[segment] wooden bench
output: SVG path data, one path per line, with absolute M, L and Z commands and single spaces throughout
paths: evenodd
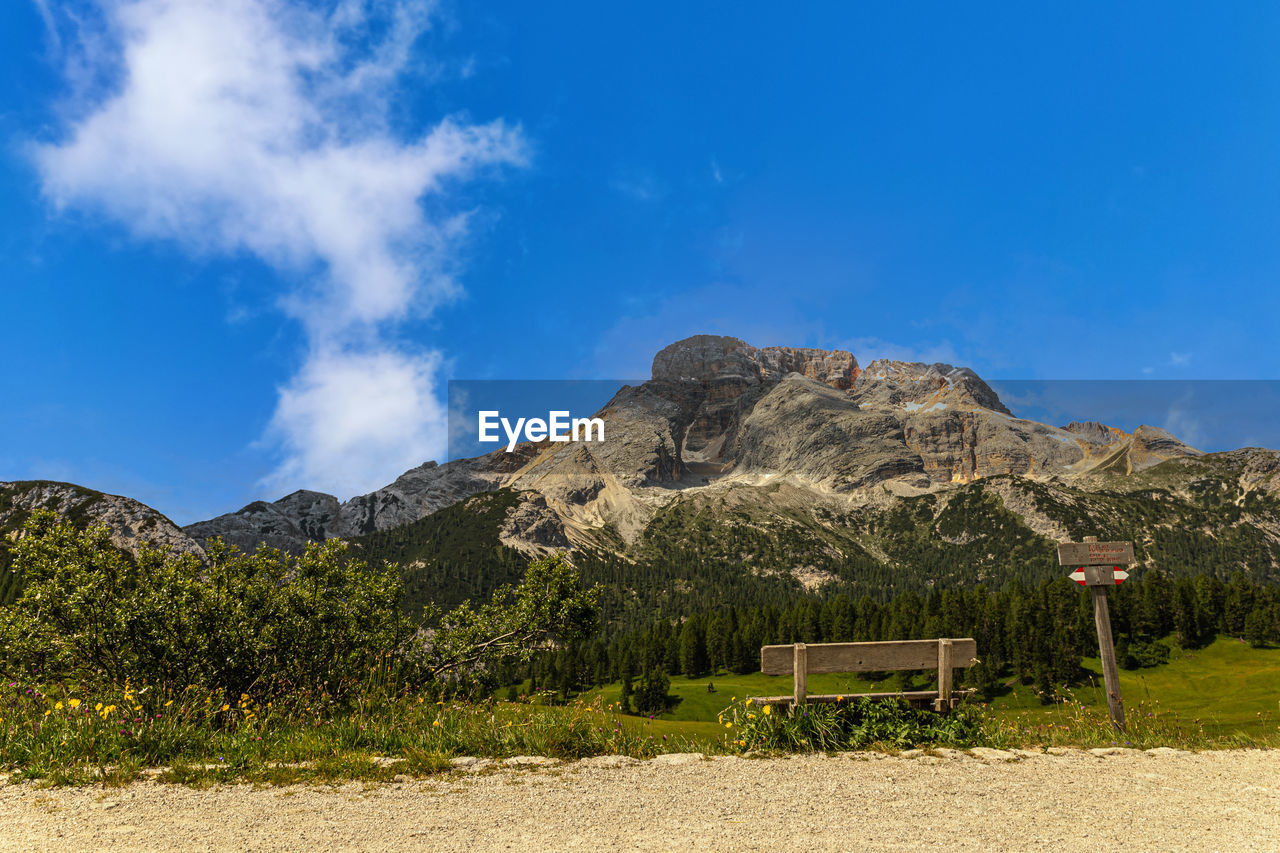
M 937 711 L 950 710 L 968 691 L 955 691 L 952 687 L 953 668 L 968 668 L 977 662 L 975 639 L 943 639 L 848 643 L 772 645 L 761 648 L 761 671 L 767 675 L 793 675 L 794 684 L 792 696 L 750 697 L 747 702 L 759 705 L 789 704 L 798 705 L 808 702 L 839 702 L 858 698 L 879 699 L 902 698 L 917 707 L 932 707 Z M 937 690 L 862 694 L 812 695 L 807 694 L 807 676 L 811 673 L 844 673 L 935 669 L 939 670 Z

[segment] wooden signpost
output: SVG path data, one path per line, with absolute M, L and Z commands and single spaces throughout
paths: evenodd
M 1109 710 L 1112 723 L 1121 732 L 1124 728 L 1123 706 L 1118 680 L 1118 672 L 1110 623 L 1107 589 L 1120 583 L 1129 576 L 1119 566 L 1134 563 L 1132 542 L 1098 542 L 1096 537 L 1086 537 L 1083 543 L 1060 543 L 1058 547 L 1060 565 L 1081 567 L 1068 577 L 1089 587 L 1093 599 L 1096 628 Z

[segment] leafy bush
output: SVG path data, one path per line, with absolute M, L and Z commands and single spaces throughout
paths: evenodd
M 904 701 L 873 701 L 862 697 L 846 701 L 810 704 L 790 709 L 780 706 L 753 706 L 741 701 L 720 714 L 719 721 L 727 730 L 733 745 L 746 750 L 823 751 L 858 749 L 874 745 L 899 748 L 928 745 L 967 746 L 979 743 L 982 738 L 982 716 L 974 707 L 963 707 L 946 714 L 914 709 Z
M 276 695 L 300 689 L 343 696 L 365 683 L 373 666 L 395 652 L 412 627 L 399 610 L 400 577 L 395 567 L 370 568 L 360 561 L 344 559 L 345 546 L 338 540 L 310 546 L 297 558 L 266 547 L 247 555 L 216 540 L 209 543 L 207 563 L 190 554 L 174 554 L 143 546 L 133 559 L 114 549 L 105 526 L 79 530 L 48 512 L 39 512 L 26 524 L 26 535 L 15 544 L 14 563 L 24 576 L 24 590 L 14 605 L 0 612 L 0 644 L 11 666 L 46 678 L 90 683 L 125 682 L 180 688 L 192 684 L 223 689 L 232 694 Z
M 437 627 L 423 630 L 401 610 L 402 584 L 398 567 L 387 562 L 376 568 L 350 556 L 340 539 L 311 545 L 297 558 L 266 547 L 247 555 L 214 539 L 207 544 L 207 561 L 142 546 L 134 559 L 114 548 L 105 526 L 83 530 L 44 511 L 33 514 L 14 548 L 14 566 L 24 577 L 23 593 L 12 606 L 0 609 L 0 665 L 46 682 L 148 686 L 170 694 L 192 685 L 233 696 L 276 697 L 303 693 L 343 700 L 374 690 L 394 692 L 433 683 L 457 695 L 490 691 L 497 672 L 551 645 L 583 636 L 596 625 L 595 590 L 582 590 L 576 571 L 559 555 L 531 562 L 520 585 L 499 588 L 492 602 L 475 609 L 466 603 L 443 615 L 429 607 L 424 617 Z
M 596 628 L 598 588 L 582 589 L 577 571 L 562 555 L 554 554 L 530 562 L 520 585 L 504 585 L 495 592 L 491 602 L 474 611 L 467 602 L 444 614 L 428 604 L 423 620 L 438 627 L 421 629 L 406 646 L 408 662 L 419 670 L 423 678 L 444 683 L 456 693 L 474 696 L 491 692 L 500 674 L 514 666 L 528 663 L 535 653 L 586 637 Z
M 1164 642 L 1135 640 L 1131 642 L 1122 641 L 1116 645 L 1117 661 L 1122 668 L 1129 670 L 1153 667 L 1169 663 L 1170 647 Z

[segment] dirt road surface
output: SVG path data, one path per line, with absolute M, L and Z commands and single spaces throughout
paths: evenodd
M 1074 750 L 1062 755 L 1019 755 L 979 750 L 973 755 L 890 757 L 864 754 L 768 759 L 666 756 L 648 763 L 610 757 L 548 767 L 476 766 L 427 780 L 368 785 L 265 787 L 235 785 L 199 790 L 147 781 L 120 788 L 41 788 L 29 783 L 0 785 L 0 850 L 514 850 L 949 850 L 1154 850 L 1280 851 L 1280 751 L 1093 754 Z

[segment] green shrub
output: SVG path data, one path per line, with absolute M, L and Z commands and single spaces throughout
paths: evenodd
M 733 745 L 743 750 L 816 751 L 850 750 L 874 746 L 898 748 L 932 745 L 957 747 L 974 745 L 982 740 L 982 715 L 974 707 L 962 707 L 945 715 L 911 708 L 905 701 L 873 701 L 863 697 L 834 703 L 814 703 L 790 709 L 780 706 L 754 706 L 739 701 L 718 717 Z
M 1117 661 L 1122 668 L 1129 670 L 1159 666 L 1169 662 L 1170 654 L 1170 648 L 1165 642 L 1136 640 L 1131 642 L 1121 642 L 1117 644 L 1116 651 Z
M 189 684 L 222 689 L 231 694 L 275 695 L 305 690 L 342 697 L 364 684 L 377 664 L 393 654 L 412 628 L 399 609 L 400 579 L 395 567 L 370 568 L 360 561 L 344 559 L 345 545 L 338 540 L 309 546 L 298 558 L 265 547 L 246 555 L 218 541 L 209 542 L 207 563 L 192 555 L 163 552 L 143 545 L 134 559 L 115 549 L 104 526 L 81 530 L 47 512 L 38 512 L 28 522 L 25 536 L 14 545 L 14 563 L 24 576 L 24 590 L 14 605 L 0 612 L 0 645 L 11 667 L 49 679 L 89 683 L 124 683 L 180 689 Z
M 374 691 L 394 693 L 431 684 L 458 696 L 491 692 L 498 674 L 543 649 L 587 635 L 596 623 L 596 590 L 582 590 L 576 570 L 558 554 L 531 562 L 520 585 L 499 588 L 492 602 L 475 609 L 466 603 L 442 615 L 430 607 L 423 618 L 435 627 L 424 629 L 401 610 L 402 584 L 399 568 L 389 562 L 375 568 L 351 557 L 341 539 L 311 545 L 298 557 L 265 547 L 247 555 L 214 539 L 207 544 L 207 560 L 142 546 L 133 558 L 114 548 L 104 525 L 82 530 L 46 511 L 34 513 L 14 547 L 14 566 L 24 577 L 23 592 L 12 606 L 0 609 L 0 667 L 46 682 L 147 686 L 171 694 L 192 686 L 259 698 L 306 694 L 344 700 Z
M 501 674 L 530 661 L 534 654 L 584 638 L 592 632 L 598 623 L 597 599 L 599 588 L 583 589 L 577 571 L 563 555 L 555 554 L 531 561 L 520 584 L 503 586 L 494 592 L 492 601 L 474 610 L 467 602 L 444 614 L 428 605 L 423 618 L 430 627 L 419 630 L 405 646 L 406 662 L 419 673 L 419 680 L 438 681 L 456 695 L 474 697 L 492 693 Z
M 658 714 L 666 711 L 671 701 L 668 695 L 670 684 L 669 676 L 660 668 L 652 667 L 647 669 L 634 690 L 633 694 L 636 710 L 642 714 Z

